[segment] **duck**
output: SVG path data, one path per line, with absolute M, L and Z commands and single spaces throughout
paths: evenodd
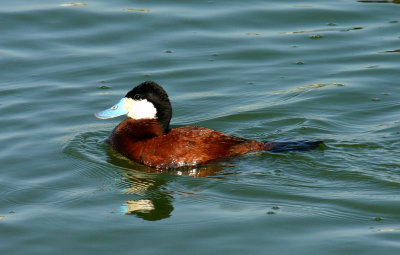
M 110 108 L 94 114 L 98 119 L 108 119 L 126 115 L 127 117 L 113 129 L 107 141 L 113 150 L 138 163 L 152 168 L 165 169 L 203 165 L 220 159 L 233 157 L 254 151 L 282 152 L 294 150 L 303 151 L 317 148 L 323 141 L 304 141 L 264 142 L 231 135 L 208 128 L 197 126 L 186 126 L 170 129 L 170 123 L 172 116 L 172 107 L 167 93 L 160 85 L 153 81 L 145 81 L 133 88 L 116 104 Z

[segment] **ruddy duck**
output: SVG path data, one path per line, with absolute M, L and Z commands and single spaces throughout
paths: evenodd
M 116 126 L 110 136 L 108 142 L 116 151 L 137 162 L 155 168 L 173 168 L 185 166 L 193 166 L 206 163 L 213 160 L 244 154 L 251 151 L 267 151 L 276 152 L 292 150 L 307 150 L 316 148 L 322 141 L 271 142 L 262 142 L 254 140 L 250 140 L 216 131 L 205 127 L 191 126 L 170 129 L 169 126 L 172 115 L 172 108 L 167 94 L 163 88 L 153 81 L 146 81 L 135 87 L 113 107 L 95 114 L 96 118 L 107 119 L 125 115 L 129 117 Z

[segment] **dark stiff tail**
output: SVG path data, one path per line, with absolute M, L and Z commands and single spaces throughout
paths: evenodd
M 280 141 L 274 142 L 266 142 L 264 145 L 262 150 L 267 151 L 274 152 L 295 151 L 302 151 L 311 150 L 317 148 L 321 143 L 322 145 L 323 141 L 316 141 L 301 140 L 297 141 L 286 141 L 278 142 Z

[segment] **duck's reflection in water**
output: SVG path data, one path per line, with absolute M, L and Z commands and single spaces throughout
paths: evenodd
M 173 204 L 174 198 L 173 194 L 189 194 L 195 196 L 193 192 L 187 192 L 179 190 L 172 190 L 168 189 L 168 183 L 172 180 L 177 179 L 173 176 L 182 175 L 196 177 L 224 178 L 222 174 L 216 177 L 216 173 L 222 171 L 223 166 L 219 164 L 192 168 L 165 170 L 151 168 L 116 157 L 115 154 L 109 157 L 109 163 L 122 167 L 123 177 L 123 187 L 120 191 L 124 194 L 132 194 L 140 196 L 140 199 L 128 200 L 121 206 L 121 213 L 128 215 L 134 215 L 143 219 L 151 221 L 161 220 L 170 217 L 174 209 Z
M 173 210 L 174 209 L 172 205 L 172 199 L 168 199 L 168 197 L 164 198 L 154 199 L 127 200 L 121 207 L 121 212 L 127 215 L 130 214 L 135 215 L 141 218 L 146 220 L 153 221 L 159 220 L 170 217 Z
M 128 214 L 135 215 L 143 219 L 152 221 L 159 220 L 170 217 L 173 210 L 174 209 L 172 203 L 174 199 L 170 192 L 166 189 L 166 185 L 168 182 L 168 178 L 163 178 L 160 176 L 148 174 L 134 170 L 125 169 L 123 170 L 124 176 L 124 189 L 121 191 L 125 194 L 134 194 L 140 196 L 140 199 L 132 200 L 126 200 L 124 204 L 121 207 L 121 212 L 128 215 Z

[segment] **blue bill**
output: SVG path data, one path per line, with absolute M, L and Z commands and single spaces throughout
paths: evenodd
M 126 98 L 122 98 L 119 102 L 110 108 L 100 112 L 96 113 L 95 114 L 96 117 L 100 119 L 106 119 L 118 117 L 124 115 L 128 113 L 128 111 L 124 106 L 124 105 Z

